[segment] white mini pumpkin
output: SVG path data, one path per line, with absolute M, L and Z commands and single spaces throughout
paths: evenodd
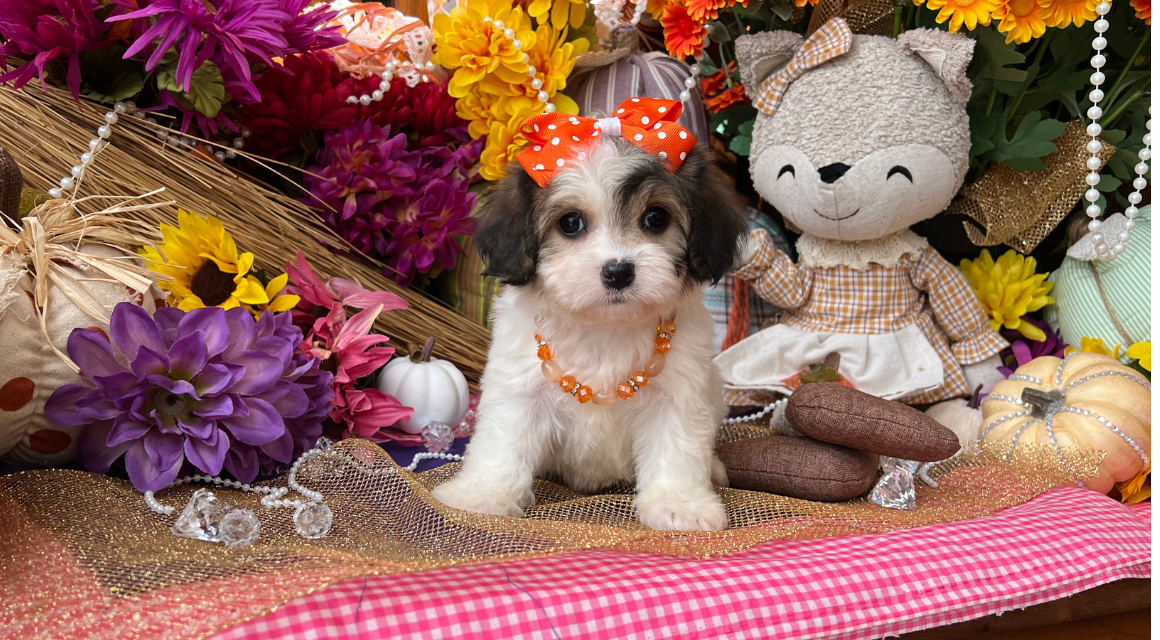
M 409 357 L 396 358 L 387 363 L 380 373 L 378 381 L 379 390 L 398 399 L 402 404 L 414 408 L 411 418 L 400 420 L 395 426 L 408 433 L 420 434 L 424 426 L 433 421 L 442 422 L 454 427 L 462 421 L 469 407 L 469 392 L 466 378 L 451 362 L 430 357 L 436 339 L 429 338 L 423 349 Z
M 1049 444 L 1058 449 L 1064 446 L 1078 446 L 1107 452 L 1096 476 L 1084 482 L 1089 488 L 1106 493 L 1116 484 L 1130 479 L 1150 464 L 1150 384 L 1144 376 L 1108 356 L 1075 351 L 1064 359 L 1047 356 L 1037 358 L 1016 370 L 1009 379 L 996 384 L 983 404 L 983 429 L 980 437 L 987 441 Z

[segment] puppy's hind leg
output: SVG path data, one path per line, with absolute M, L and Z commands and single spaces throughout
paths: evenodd
M 535 394 L 525 390 L 510 394 L 504 399 L 499 399 L 505 390 L 498 389 L 492 394 L 484 393 L 479 406 L 479 421 L 472 439 L 468 445 L 462 467 L 455 477 L 434 489 L 431 494 L 441 502 L 451 507 L 483 514 L 521 517 L 524 509 L 534 503 L 533 484 L 534 476 L 549 445 L 551 419 L 545 407 L 538 407 Z M 527 400 L 516 399 L 522 394 Z

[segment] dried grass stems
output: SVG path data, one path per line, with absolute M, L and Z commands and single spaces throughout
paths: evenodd
M 437 337 L 437 356 L 451 361 L 462 370 L 475 389 L 485 362 L 490 333 L 443 303 L 419 291 L 403 289 L 382 274 L 385 265 L 357 252 L 329 229 L 309 207 L 217 161 L 203 146 L 196 149 L 169 145 L 157 137 L 158 126 L 137 117 L 122 117 L 114 127 L 111 143 L 103 148 L 78 182 L 75 193 L 79 210 L 94 206 L 84 196 L 147 193 L 156 200 L 156 190 L 164 186 L 166 201 L 150 207 L 123 206 L 119 214 L 155 226 L 162 222 L 176 224 L 177 206 L 205 215 L 217 215 L 243 249 L 254 253 L 258 266 L 277 273 L 302 249 L 319 275 L 348 277 L 367 286 L 397 293 L 408 301 L 409 309 L 382 313 L 375 328 L 391 337 L 394 347 L 404 353 L 422 346 L 428 337 Z M 79 105 L 67 92 L 50 87 L 45 91 L 32 82 L 20 91 L 0 84 L 0 145 L 9 150 L 21 167 L 27 186 L 47 191 L 67 174 L 103 122 L 106 107 L 83 99 Z M 246 156 L 274 170 L 267 160 Z

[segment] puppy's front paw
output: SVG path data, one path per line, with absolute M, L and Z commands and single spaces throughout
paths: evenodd
M 714 487 L 730 487 L 729 482 L 727 469 L 723 462 L 714 453 L 711 463 L 711 480 Z
M 501 490 L 488 490 L 480 485 L 472 486 L 464 482 L 458 482 L 454 479 L 439 486 L 432 490 L 432 496 L 444 504 L 453 508 L 484 514 L 501 516 L 522 517 L 524 514 L 523 510 L 509 493 Z
M 645 491 L 637 496 L 635 502 L 640 522 L 649 528 L 661 530 L 723 530 L 728 526 L 728 520 L 724 507 L 718 494 L 712 490 L 682 488 Z

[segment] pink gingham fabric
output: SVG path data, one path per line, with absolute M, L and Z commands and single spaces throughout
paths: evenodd
M 590 638 L 689 638 L 870 639 L 944 625 L 1051 601 L 1118 579 L 1150 577 L 1150 505 L 1126 507 L 1094 492 L 1074 488 L 1054 490 L 1028 503 L 991 516 L 954 524 L 928 526 L 889 534 L 775 542 L 711 560 L 606 551 L 586 551 L 526 561 L 465 566 L 408 574 L 349 580 L 291 602 L 271 614 L 230 629 L 214 640 L 269 639 L 393 639 L 488 638 L 543 639 Z

